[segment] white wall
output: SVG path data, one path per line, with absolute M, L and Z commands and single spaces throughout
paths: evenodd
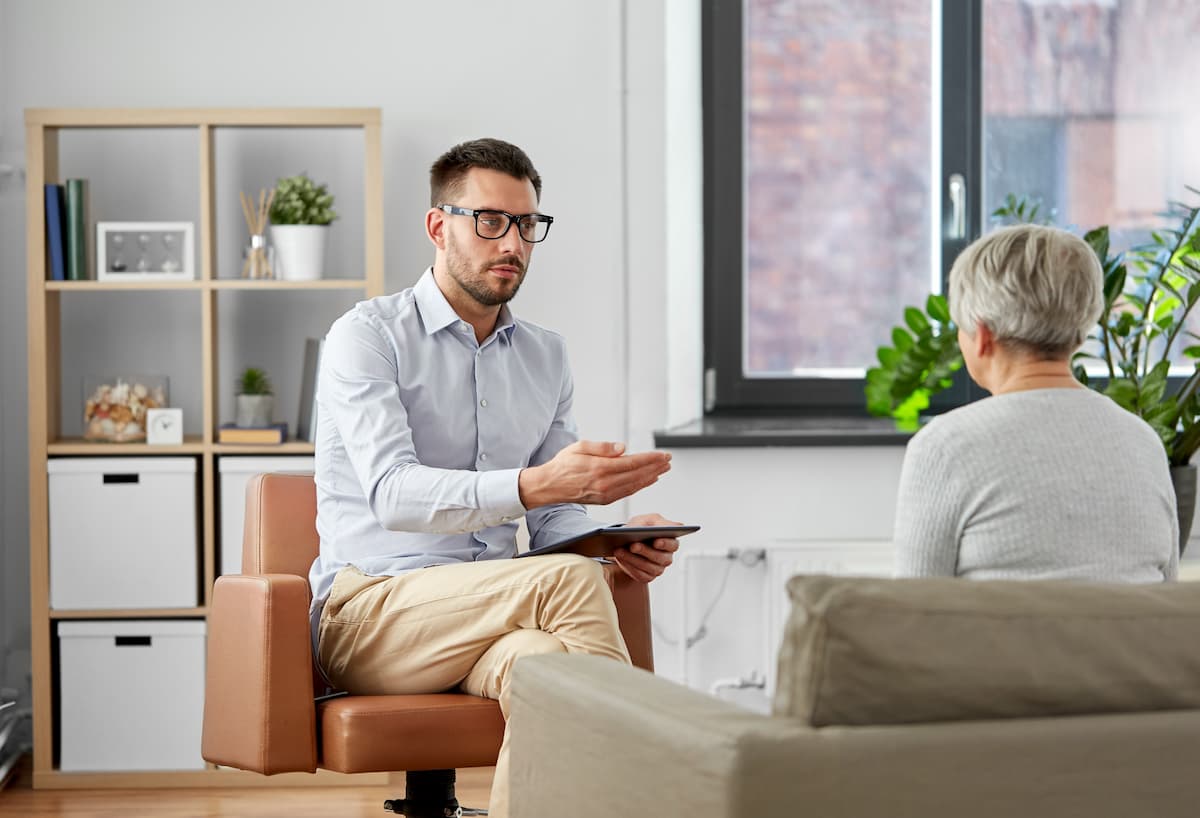
M 545 178 L 544 209 L 558 217 L 551 240 L 537 250 L 527 284 L 513 306 L 522 316 L 560 330 L 568 337 L 577 386 L 577 418 L 586 437 L 627 440 L 634 449 L 649 448 L 653 429 L 689 420 L 700 411 L 700 250 L 699 15 L 694 0 L 531 1 L 517 9 L 492 3 L 418 4 L 380 0 L 165 3 L 148 0 L 5 0 L 0 3 L 0 164 L 22 165 L 24 107 L 304 106 L 375 106 L 382 107 L 387 286 L 407 287 L 432 258 L 420 225 L 426 205 L 428 164 L 454 142 L 490 134 L 525 146 Z M 705 526 L 685 547 L 695 549 L 747 546 L 782 538 L 887 538 L 901 449 L 786 449 L 677 451 L 673 473 L 636 501 L 597 511 L 606 520 L 649 509 Z M 0 186 L 0 453 L 3 457 L 0 534 L 0 644 L 13 655 L 3 678 L 23 686 L 28 655 L 27 452 L 25 417 L 24 197 L 18 185 Z M 97 311 L 81 301 L 65 324 L 65 347 L 81 350 L 71 375 L 103 365 L 109 329 L 146 307 L 117 304 L 107 298 Z M 659 631 L 676 632 L 673 580 L 669 577 L 654 586 Z M 193 360 L 189 337 L 169 337 L 149 363 L 175 368 Z M 172 324 L 191 320 L 190 307 L 159 298 L 155 331 L 170 336 Z M 239 343 L 280 358 L 288 353 L 240 319 Z M 106 203 L 110 211 L 137 206 L 149 192 L 135 186 Z M 231 184 L 257 186 L 256 162 L 245 162 Z M 275 319 L 297 324 L 283 335 L 303 335 L 302 322 L 273 305 Z M 750 605 L 755 590 L 735 591 L 723 604 Z M 301 313 L 333 308 L 302 300 L 289 307 Z M 472 70 L 508 78 L 492 90 Z M 161 210 L 189 199 L 177 190 L 162 199 Z M 679 672 L 665 651 L 659 665 L 670 676 Z M 121 174 L 122 165 L 88 173 Z M 84 145 L 83 159 L 100 154 Z

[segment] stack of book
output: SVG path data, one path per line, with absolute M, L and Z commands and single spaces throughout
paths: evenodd
M 88 228 L 88 185 L 86 179 L 68 179 L 65 184 L 45 183 L 45 213 L 48 266 L 48 279 L 53 280 L 85 280 L 93 277 L 90 273 L 93 249 Z
M 233 424 L 225 424 L 218 428 L 217 437 L 217 443 L 250 444 L 283 444 L 287 439 L 287 423 L 278 423 L 263 427 L 239 427 Z
M 15 770 L 16 763 L 25 749 L 20 744 L 17 728 L 20 722 L 21 713 L 16 706 L 16 692 L 8 689 L 0 689 L 0 790 L 4 787 Z

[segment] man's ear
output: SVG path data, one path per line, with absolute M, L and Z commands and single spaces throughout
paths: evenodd
M 437 249 L 443 251 L 445 250 L 445 244 L 446 214 L 442 210 L 435 208 L 430 208 L 427 212 L 425 220 L 425 224 L 427 236 Z

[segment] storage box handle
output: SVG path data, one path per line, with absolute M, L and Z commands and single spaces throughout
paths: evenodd
M 139 483 L 139 475 L 135 473 L 112 473 L 114 474 L 105 473 L 103 476 L 103 484 L 133 483 Z
M 144 636 L 114 636 L 114 645 L 118 647 L 127 646 L 151 646 L 152 642 L 151 636 L 146 635 Z

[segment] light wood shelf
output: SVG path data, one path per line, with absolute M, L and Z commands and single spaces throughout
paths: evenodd
M 238 454 L 312 454 L 313 444 L 295 440 L 275 445 L 218 444 L 220 292 L 352 292 L 369 298 L 384 293 L 381 112 L 375 108 L 320 108 L 75 109 L 35 108 L 26 110 L 26 243 L 28 339 L 30 555 L 33 692 L 33 783 L 44 788 L 294 786 L 387 781 L 386 775 L 340 776 L 336 774 L 263 776 L 214 768 L 183 772 L 68 773 L 55 768 L 56 673 L 52 640 L 56 622 L 93 619 L 206 618 L 216 574 L 218 456 Z M 153 456 L 157 455 L 196 455 L 202 592 L 199 606 L 179 609 L 51 610 L 49 606 L 49 523 L 47 461 L 52 456 Z M 44 183 L 60 182 L 59 137 L 63 130 L 181 128 L 196 130 L 199 149 L 199 221 L 196 235 L 199 265 L 195 280 L 142 282 L 49 281 L 45 244 Z M 340 128 L 360 130 L 363 137 L 363 269 L 340 271 L 342 276 L 311 281 L 248 280 L 219 276 L 216 258 L 217 209 L 237 208 L 237 202 L 216 202 L 215 133 L 224 128 Z M 62 300 L 76 293 L 110 292 L 114 294 L 176 291 L 200 300 L 200 350 L 201 434 L 186 436 L 182 445 L 112 444 L 62 436 Z
M 326 278 L 310 281 L 264 280 L 220 278 L 209 280 L 140 282 L 132 281 L 45 281 L 45 290 L 62 292 L 133 291 L 154 291 L 158 292 L 224 290 L 293 290 L 298 291 L 365 290 L 368 285 L 366 278 Z
M 205 618 L 208 612 L 206 607 L 194 607 L 190 608 L 120 609 L 64 610 L 50 610 L 49 615 L 52 620 L 122 619 Z

